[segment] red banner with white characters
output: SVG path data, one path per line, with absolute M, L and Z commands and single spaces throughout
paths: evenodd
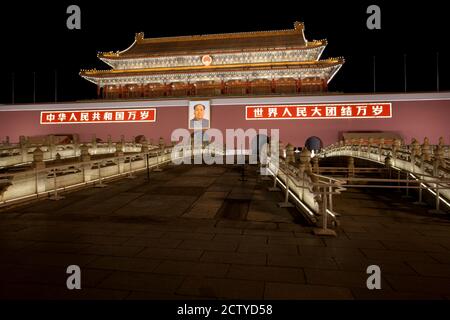
M 263 120 L 296 119 L 338 119 L 361 118 L 392 118 L 392 103 L 362 103 L 360 104 L 321 104 L 299 105 L 262 105 L 246 106 L 246 120 Z
M 101 110 L 89 110 L 67 111 L 42 111 L 40 117 L 40 124 L 65 124 L 88 123 L 111 123 L 134 122 L 156 122 L 156 108 L 143 108 L 141 109 L 123 109 Z

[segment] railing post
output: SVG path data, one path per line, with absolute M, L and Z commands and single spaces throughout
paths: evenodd
M 285 197 L 284 202 L 282 202 L 278 203 L 278 206 L 282 208 L 294 207 L 294 205 L 289 202 L 289 181 L 290 179 L 289 174 L 286 170 L 285 176 L 286 176 L 285 182 L 286 186 L 285 191 Z
M 56 169 L 53 169 L 53 173 L 54 187 L 54 194 L 47 199 L 52 200 L 56 201 L 59 200 L 66 198 L 63 196 L 59 196 L 58 194 L 58 190 L 56 174 Z
M 156 159 L 157 157 L 156 161 L 157 159 L 156 164 L 156 168 L 152 170 L 155 172 L 161 172 L 162 170 L 159 166 L 159 156 L 160 150 L 157 150 L 156 153 Z
M 379 158 L 378 156 L 378 161 L 382 162 L 381 161 L 382 155 L 382 151 L 384 147 L 384 138 L 381 138 L 379 142 L 379 147 L 378 154 Z
M 101 173 L 101 161 L 100 161 L 96 164 L 98 164 L 98 169 L 99 183 L 95 184 L 94 187 L 98 188 L 102 188 L 107 186 L 107 185 L 103 183 L 103 179 Z
M 332 193 L 332 189 L 331 180 L 329 180 L 330 185 L 329 188 L 329 201 L 328 199 L 330 211 L 333 212 L 333 206 Z
M 129 158 L 129 173 L 127 177 L 129 179 L 135 179 L 136 177 L 137 176 L 133 175 L 132 170 L 132 158 L 131 156 L 127 157 Z
M 412 198 L 409 194 L 409 179 L 410 181 L 409 177 L 410 173 L 408 171 L 404 172 L 406 173 L 406 194 L 401 198 L 407 198 L 405 199 Z
M 277 179 L 276 174 L 274 171 L 273 177 L 274 181 L 273 179 L 273 186 L 268 188 L 268 191 L 273 192 L 280 191 L 280 190 L 277 186 Z
M 326 192 L 327 188 L 326 186 L 322 186 L 323 192 L 321 196 L 321 204 L 322 224 L 322 228 L 315 228 L 313 232 L 314 232 L 315 235 L 332 236 L 336 237 L 337 235 L 335 231 L 327 228 L 327 218 L 328 214 L 327 209 L 327 196 Z

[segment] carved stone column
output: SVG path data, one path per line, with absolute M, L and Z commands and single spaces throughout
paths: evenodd
M 41 169 L 45 168 L 45 162 L 43 161 L 44 157 L 44 152 L 39 148 L 41 147 L 38 147 L 34 150 L 33 155 L 33 167 L 38 170 Z
M 89 152 L 89 147 L 86 145 L 84 144 L 80 146 L 80 161 L 82 162 L 86 162 L 91 160 Z
M 290 163 L 295 164 L 295 159 L 294 146 L 289 143 L 286 146 L 286 163 Z

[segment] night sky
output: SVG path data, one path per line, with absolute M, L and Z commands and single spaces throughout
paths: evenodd
M 129 0 L 117 2 L 105 1 L 43 1 L 29 2 L 15 1 L 2 8 L 0 21 L 2 66 L 0 103 L 12 103 L 11 76 L 15 74 L 15 103 L 33 103 L 33 72 L 36 72 L 36 102 L 51 102 L 55 101 L 54 88 L 54 74 L 56 69 L 58 76 L 58 101 L 69 101 L 96 98 L 96 86 L 78 76 L 79 70 L 91 68 L 104 69 L 110 68 L 95 57 L 98 51 L 124 50 L 133 42 L 135 33 L 143 31 L 146 37 L 154 37 L 286 29 L 292 29 L 295 20 L 305 23 L 305 35 L 308 40 L 328 39 L 328 44 L 321 58 L 343 56 L 347 61 L 330 84 L 329 91 L 349 92 L 373 92 L 373 56 L 376 55 L 376 92 L 404 92 L 403 54 L 407 54 L 407 91 L 436 91 L 436 51 L 439 53 L 440 91 L 450 90 L 449 63 L 448 36 L 448 13 L 441 2 L 425 1 L 418 2 L 404 1 L 387 2 L 381 1 L 336 1 L 332 2 L 316 1 L 246 1 L 242 0 L 210 1 L 171 1 L 161 0 L 135 1 Z M 81 30 L 68 30 L 66 26 L 66 7 L 75 3 L 81 7 Z M 369 30 L 366 26 L 366 9 L 372 3 L 381 7 L 381 30 Z

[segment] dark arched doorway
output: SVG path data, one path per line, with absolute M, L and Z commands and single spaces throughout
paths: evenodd
M 316 153 L 320 151 L 323 147 L 323 143 L 321 139 L 319 137 L 315 136 L 310 136 L 305 142 L 305 147 L 310 151 L 314 151 L 314 153 Z

